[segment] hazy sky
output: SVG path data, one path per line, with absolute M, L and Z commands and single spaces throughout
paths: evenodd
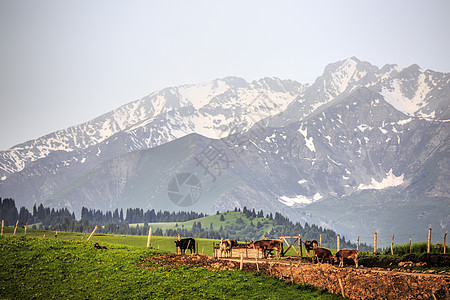
M 0 150 L 52 132 L 82 123 L 164 87 L 190 83 L 197 83 L 227 76 L 238 76 L 250 81 L 267 76 L 292 79 L 305 83 L 311 83 L 321 75 L 326 64 L 354 56 L 379 66 L 392 62 L 405 67 L 417 62 L 422 68 L 445 72 L 450 72 L 450 1 L 267 1 L 166 1 L 18 0 L 0 0 Z

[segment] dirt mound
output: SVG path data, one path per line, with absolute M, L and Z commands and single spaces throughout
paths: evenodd
M 310 284 L 336 294 L 341 294 L 351 299 L 450 299 L 450 276 L 446 274 L 412 273 L 367 268 L 357 269 L 353 267 L 340 268 L 327 264 L 312 264 L 308 262 L 295 260 L 258 260 L 258 265 L 254 259 L 244 261 L 243 270 L 249 272 L 260 272 L 269 276 L 273 276 L 282 280 L 305 284 Z M 190 266 L 201 267 L 213 270 L 239 270 L 241 261 L 215 258 L 196 254 L 188 255 L 171 255 L 151 256 L 143 260 L 141 265 L 145 268 L 174 268 L 180 266 Z
M 151 256 L 147 258 L 142 261 L 142 266 L 146 268 L 171 268 L 183 265 L 206 268 L 212 270 L 236 270 L 240 268 L 240 263 L 235 261 L 221 259 L 203 255 L 196 254 L 186 255 L 169 254 L 167 255 L 155 256 Z M 244 264 L 243 270 L 249 272 L 256 272 L 257 270 L 256 265 L 250 264 Z M 259 268 L 268 268 L 268 264 L 259 264 Z

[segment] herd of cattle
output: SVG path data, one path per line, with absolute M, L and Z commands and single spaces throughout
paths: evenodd
M 316 259 L 319 264 L 319 259 L 323 262 L 333 263 L 339 261 L 339 267 L 343 267 L 344 259 L 352 259 L 358 269 L 358 262 L 357 258 L 358 254 L 358 250 L 354 249 L 345 249 L 339 250 L 334 256 L 328 248 L 319 247 L 316 240 L 309 241 L 305 240 L 304 243 L 307 255 L 309 258 L 309 253 L 312 249 L 312 262 L 315 263 Z M 277 256 L 281 257 L 283 245 L 282 241 L 278 240 L 260 240 L 258 241 L 252 241 L 247 247 L 251 249 L 261 250 L 265 259 L 271 251 L 276 251 Z M 238 247 L 238 242 L 235 240 L 225 239 L 221 239 L 219 246 L 221 257 L 231 257 L 231 252 L 234 247 Z M 176 246 L 184 254 L 187 248 L 190 250 L 191 254 L 195 252 L 195 239 L 191 238 L 185 238 L 174 242 Z

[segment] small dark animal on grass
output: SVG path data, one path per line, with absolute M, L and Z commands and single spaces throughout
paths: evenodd
M 190 254 L 195 253 L 195 239 L 191 238 L 185 238 L 178 241 L 174 241 L 176 246 L 180 248 L 182 254 L 185 254 L 186 249 L 189 249 L 191 252 L 192 253 Z
M 101 246 L 97 243 L 95 243 L 94 246 L 95 249 L 106 250 L 108 249 L 104 246 Z

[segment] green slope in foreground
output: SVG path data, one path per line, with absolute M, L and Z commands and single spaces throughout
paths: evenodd
M 238 299 L 248 298 L 289 299 L 341 299 L 340 296 L 329 294 L 310 286 L 287 283 L 271 277 L 239 271 L 212 271 L 202 268 L 178 267 L 174 269 L 144 269 L 140 267 L 140 261 L 150 255 L 160 255 L 161 251 L 139 247 L 114 244 L 106 251 L 95 250 L 92 242 L 42 238 L 0 236 L 0 299 L 7 299 L 202 299 L 224 299 L 232 297 Z

